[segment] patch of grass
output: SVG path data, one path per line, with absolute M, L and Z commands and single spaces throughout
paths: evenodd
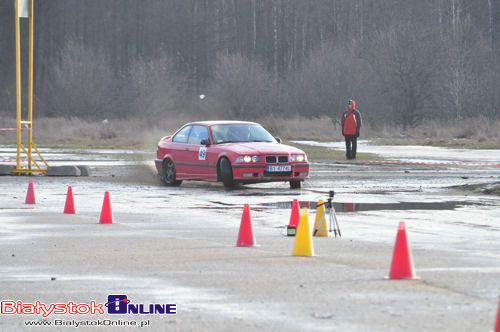
M 299 148 L 304 151 L 307 155 L 309 160 L 317 161 L 318 160 L 346 160 L 345 155 L 345 150 L 334 149 L 326 147 L 318 146 L 313 146 L 296 143 L 288 142 L 288 141 L 283 143 L 289 145 Z M 370 153 L 357 153 L 357 160 L 384 160 L 380 156 Z
M 442 122 L 437 120 L 425 121 L 417 126 L 405 130 L 398 126 L 387 124 L 379 126 L 364 120 L 361 130 L 361 139 L 371 139 L 380 145 L 423 145 L 443 147 L 457 147 L 471 149 L 500 149 L 500 120 L 478 117 L 455 122 Z M 286 139 L 328 141 L 338 141 L 343 140 L 339 119 L 332 119 L 326 116 L 315 118 L 295 117 L 282 119 L 271 116 L 260 120 L 262 124 L 274 134 Z
M 160 138 L 171 134 L 185 123 L 197 120 L 180 114 L 174 117 L 152 123 L 142 118 L 112 119 L 105 123 L 100 121 L 88 121 L 77 118 L 37 118 L 34 122 L 34 141 L 38 147 L 99 148 L 155 149 Z M 375 128 L 368 120 L 363 123 L 360 139 L 374 139 L 374 144 L 387 145 L 424 145 L 476 149 L 500 149 L 500 120 L 469 119 L 456 123 L 444 123 L 430 121 L 404 131 L 399 127 L 387 125 Z M 284 118 L 272 115 L 258 120 L 272 135 L 291 140 L 343 141 L 339 120 L 324 116 L 315 118 L 297 117 Z M 311 159 L 345 160 L 344 151 L 318 147 L 300 146 L 307 152 Z M 0 144 L 15 144 L 16 139 L 15 131 L 0 132 Z M 0 127 L 15 127 L 16 122 L 14 118 L 0 117 Z M 374 155 L 359 153 L 357 157 L 362 160 L 378 158 Z M 26 131 L 22 132 L 24 143 L 26 140 Z
M 453 140 L 447 145 L 445 146 L 449 147 L 453 147 L 457 148 L 458 147 L 466 149 L 500 149 L 500 139 L 496 139 L 496 140 L 485 141 L 467 140 L 459 142 L 457 141 L 459 140 Z
M 182 118 L 160 124 L 149 124 L 141 119 L 117 119 L 104 123 L 100 121 L 86 121 L 76 118 L 67 119 L 63 118 L 39 118 L 34 121 L 33 139 L 38 147 L 69 148 L 94 149 L 98 148 L 119 149 L 156 149 L 157 143 L 162 137 L 173 133 L 175 129 L 182 125 Z M 6 132 L 0 136 L 0 144 L 16 145 L 16 137 L 15 132 Z M 15 119 L 4 119 L 0 118 L 0 127 L 11 127 L 15 126 Z M 26 131 L 22 131 L 22 141 L 27 142 Z
M 477 140 L 471 139 L 448 139 L 410 138 L 378 138 L 373 140 L 370 144 L 377 145 L 386 145 L 401 146 L 414 145 L 425 146 L 446 147 L 451 148 L 474 149 L 500 149 L 500 139 L 493 139 L 486 141 Z

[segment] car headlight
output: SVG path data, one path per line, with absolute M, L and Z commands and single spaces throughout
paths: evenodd
M 259 162 L 261 161 L 261 157 L 259 156 L 254 156 L 247 155 L 243 156 L 238 156 L 235 161 L 239 163 L 245 162 L 243 163 Z
M 297 155 L 291 155 L 291 161 L 300 162 L 307 161 L 307 156 L 304 154 L 299 154 Z

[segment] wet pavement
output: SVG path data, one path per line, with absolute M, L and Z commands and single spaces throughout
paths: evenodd
M 52 165 L 76 164 L 90 166 L 91 177 L 0 176 L 0 276 L 1 298 L 30 299 L 35 295 L 46 302 L 75 297 L 81 302 L 89 301 L 89 295 L 105 297 L 111 291 L 127 291 L 140 301 L 178 301 L 179 313 L 175 319 L 153 317 L 154 330 L 162 330 L 165 324 L 172 330 L 203 330 L 228 329 L 238 326 L 251 330 L 354 330 L 365 331 L 410 330 L 463 331 L 492 329 L 496 313 L 500 275 L 500 196 L 486 194 L 480 189 L 500 184 L 500 166 L 375 165 L 356 161 L 312 162 L 311 176 L 300 190 L 291 190 L 286 183 L 255 184 L 227 190 L 220 183 L 186 182 L 176 188 L 162 186 L 154 168 L 154 151 L 101 150 L 47 150 L 41 152 Z M 298 199 L 301 206 L 309 209 L 309 222 L 314 222 L 317 201 L 327 201 L 330 189 L 335 191 L 333 201 L 343 238 L 314 238 L 316 258 L 291 257 L 293 238 L 286 236 L 292 199 Z M 383 281 L 388 272 L 397 226 L 400 221 L 405 221 L 420 282 L 409 282 Z M 234 248 L 244 203 L 250 204 L 258 248 Z M 106 226 L 97 224 L 105 190 L 109 191 L 116 225 Z M 500 156 L 483 159 L 486 154 L 468 150 L 463 156 L 457 151 L 446 160 L 471 161 L 499 161 Z M 68 185 L 73 187 L 77 215 L 62 215 Z M 24 204 L 28 178 L 34 179 L 37 204 L 31 207 Z M 416 158 L 442 161 L 443 151 L 428 149 Z M 21 327 L 23 319 L 3 320 L 0 316 L 0 328 Z M 0 157 L 11 158 L 13 149 L 0 146 Z M 405 311 L 413 313 L 421 322 L 406 316 Z M 28 255 L 30 246 L 41 253 Z M 55 283 L 46 283 L 53 276 L 57 277 Z

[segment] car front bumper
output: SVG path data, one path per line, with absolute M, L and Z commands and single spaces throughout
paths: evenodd
M 286 181 L 295 180 L 302 181 L 309 177 L 310 163 L 297 163 L 295 164 L 281 164 L 278 166 L 290 166 L 290 170 L 277 172 L 269 171 L 268 166 L 274 166 L 276 165 L 256 164 L 233 164 L 233 179 L 238 182 L 245 183 L 267 182 L 278 181 Z

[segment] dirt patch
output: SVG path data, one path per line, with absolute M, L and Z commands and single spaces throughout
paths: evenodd
M 500 183 L 495 183 L 497 184 L 491 184 L 481 189 L 481 192 L 485 194 L 494 195 L 500 195 Z
M 500 195 L 500 182 L 496 182 L 492 183 L 469 184 L 451 187 L 451 189 L 461 191 L 461 192 L 478 193 L 488 195 Z

